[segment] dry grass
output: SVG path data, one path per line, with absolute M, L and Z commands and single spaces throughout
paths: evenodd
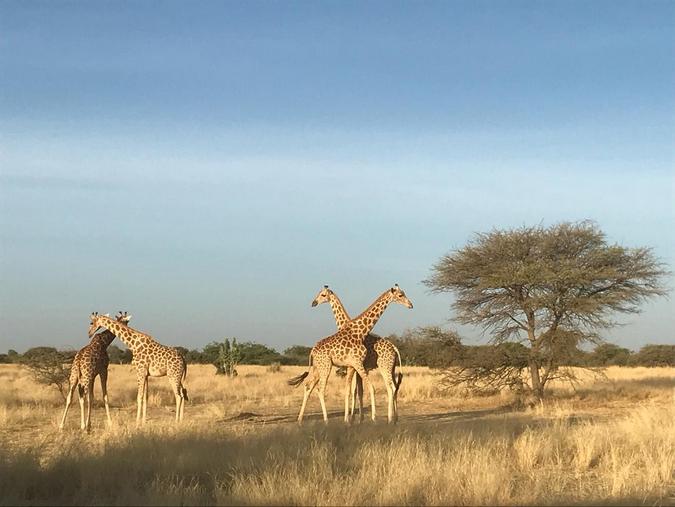
M 172 424 L 173 398 L 164 379 L 151 379 L 148 426 L 138 430 L 134 427 L 136 382 L 129 366 L 111 366 L 109 385 L 114 427 L 105 429 L 103 408 L 96 404 L 91 435 L 79 433 L 79 407 L 74 403 L 64 432 L 56 430 L 63 406 L 58 393 L 34 384 L 19 366 L 0 366 L 0 503 L 5 504 L 379 504 L 504 505 L 545 504 L 672 504 L 675 457 L 675 368 L 608 368 L 606 380 L 587 378 L 576 390 L 565 384 L 555 386 L 555 396 L 548 404 L 519 412 L 508 408 L 513 400 L 508 394 L 486 397 L 467 397 L 462 392 L 442 393 L 437 390 L 434 375 L 425 368 L 406 368 L 399 403 L 401 422 L 394 427 L 385 425 L 382 379 L 376 378 L 380 422 L 342 426 L 343 381 L 333 375 L 329 386 L 330 425 L 320 423 L 317 397 L 311 398 L 309 422 L 300 428 L 294 422 L 301 399 L 301 390 L 288 387 L 284 381 L 303 369 L 285 366 L 275 373 L 263 367 L 243 366 L 235 379 L 214 376 L 211 366 L 189 366 L 188 385 L 191 401 L 186 408 L 187 423 L 176 429 Z

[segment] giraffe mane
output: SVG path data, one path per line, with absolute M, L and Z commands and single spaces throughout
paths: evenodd
M 109 317 L 106 318 L 113 323 L 118 325 L 121 327 L 126 328 L 133 334 L 138 338 L 143 338 L 149 340 L 153 342 L 158 342 L 152 336 L 137 330 L 131 327 L 123 322 L 121 322 Z
M 364 316 L 370 312 L 381 300 L 383 300 L 386 295 L 390 293 L 390 289 L 387 289 L 370 304 L 363 312 L 353 319 L 351 320 L 356 320 Z

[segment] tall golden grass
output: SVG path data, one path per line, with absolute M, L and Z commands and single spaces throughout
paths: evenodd
M 606 379 L 586 378 L 579 386 L 555 385 L 552 400 L 524 411 L 511 409 L 512 397 L 508 393 L 476 398 L 459 391 L 441 392 L 435 374 L 426 368 L 406 368 L 399 399 L 400 424 L 387 426 L 383 412 L 377 423 L 342 425 L 343 380 L 332 375 L 328 390 L 329 426 L 320 422 L 318 401 L 312 397 L 309 420 L 302 428 L 294 424 L 302 393 L 284 382 L 303 368 L 285 367 L 274 373 L 263 367 L 241 366 L 238 377 L 231 379 L 214 375 L 212 366 L 189 366 L 188 385 L 191 401 L 186 407 L 186 422 L 177 428 L 172 422 L 173 398 L 164 379 L 150 379 L 149 424 L 135 429 L 135 378 L 129 366 L 111 366 L 109 385 L 114 425 L 108 430 L 102 408 L 96 403 L 90 435 L 79 431 L 79 407 L 75 404 L 62 433 L 56 428 L 63 406 L 58 392 L 35 384 L 20 366 L 0 366 L 0 504 L 209 504 L 387 505 L 672 504 L 674 499 L 675 437 L 675 368 L 608 368 Z M 378 408 L 385 409 L 382 380 L 373 375 L 378 391 Z

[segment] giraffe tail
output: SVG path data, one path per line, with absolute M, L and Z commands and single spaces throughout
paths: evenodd
M 302 373 L 302 374 L 292 378 L 287 381 L 288 384 L 292 386 L 296 387 L 301 384 L 304 380 L 309 374 L 309 370 Z
M 398 359 L 399 365 L 399 370 L 394 381 L 395 385 L 395 395 L 397 394 L 401 384 L 403 376 L 402 367 L 402 363 L 400 353 L 397 347 L 395 345 L 394 348 L 396 351 Z
M 181 381 L 181 393 L 184 400 L 189 401 L 187 390 L 185 386 L 185 382 L 187 377 L 187 363 L 183 357 L 184 368 L 183 375 Z
M 309 374 L 309 370 L 312 366 L 312 356 L 313 348 L 311 352 L 310 350 L 309 361 L 309 367 L 308 371 L 306 371 L 299 375 L 288 380 L 287 383 L 292 386 L 296 387 L 301 384 L 304 380 Z

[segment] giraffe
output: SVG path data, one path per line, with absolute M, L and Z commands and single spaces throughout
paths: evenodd
M 309 355 L 309 369 L 302 374 L 288 380 L 289 385 L 297 386 L 304 382 L 304 396 L 297 423 L 302 423 L 307 401 L 309 396 L 318 383 L 318 394 L 323 414 L 324 422 L 327 423 L 327 415 L 324 395 L 327 382 L 332 366 L 351 366 L 363 380 L 365 385 L 369 389 L 371 404 L 371 420 L 376 420 L 374 396 L 374 389 L 368 378 L 363 365 L 367 354 L 367 349 L 363 341 L 375 325 L 389 304 L 393 302 L 412 308 L 412 304 L 399 287 L 396 285 L 379 296 L 365 311 L 342 327 L 338 332 L 317 342 Z M 345 423 L 349 422 L 348 412 L 351 383 L 347 383 L 345 387 Z M 393 407 L 391 402 L 388 408 L 388 421 L 392 423 L 393 415 Z
M 388 397 L 393 398 L 393 420 L 397 421 L 397 394 L 404 374 L 400 370 L 397 376 L 395 372 L 397 359 L 400 369 L 402 366 L 400 354 L 396 346 L 390 341 L 372 334 L 368 334 L 364 341 L 367 351 L 364 367 L 367 373 L 377 368 L 380 372 L 387 388 Z M 338 330 L 345 326 L 351 319 L 338 296 L 326 284 L 312 302 L 312 307 L 325 303 L 329 304 L 333 313 Z M 363 418 L 363 386 L 361 376 L 354 375 L 355 371 L 352 367 L 347 367 L 347 379 L 348 383 L 353 378 L 356 383 L 352 390 L 353 394 L 350 417 L 354 415 L 356 398 L 358 397 L 360 418 Z
M 74 390 L 78 388 L 81 419 L 81 429 L 89 431 L 91 426 L 91 414 L 94 384 L 96 376 L 100 377 L 102 393 L 106 411 L 108 426 L 112 425 L 109 408 L 107 393 L 107 379 L 109 360 L 107 348 L 116 337 L 111 331 L 107 330 L 97 334 L 91 338 L 90 343 L 78 351 L 73 361 L 70 372 L 69 385 L 65 408 L 59 427 L 60 431 L 64 428 L 66 417 L 72 402 Z M 117 321 L 127 325 L 132 316 L 120 311 L 116 317 Z M 87 414 L 85 419 L 84 401 L 85 395 L 87 400 Z
M 136 426 L 140 424 L 142 412 L 142 423 L 145 424 L 146 419 L 148 392 L 148 376 L 156 377 L 167 376 L 171 384 L 176 399 L 176 423 L 182 421 L 183 417 L 184 401 L 188 400 L 187 391 L 184 385 L 187 373 L 187 364 L 176 348 L 166 346 L 159 343 L 151 336 L 138 331 L 105 315 L 100 315 L 96 312 L 91 314 L 90 319 L 89 336 L 91 336 L 101 327 L 107 329 L 120 338 L 132 352 L 132 363 L 136 368 L 138 386 L 137 395 L 137 407 Z

